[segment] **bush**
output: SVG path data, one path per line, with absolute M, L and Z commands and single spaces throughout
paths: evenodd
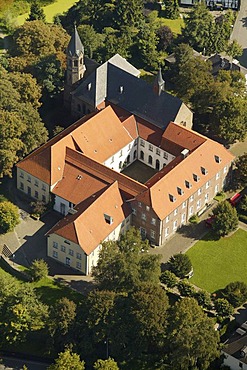
M 215 217 L 213 222 L 212 227 L 215 232 L 219 237 L 227 235 L 236 229 L 238 225 L 238 218 L 236 209 L 227 201 L 222 201 L 224 202 L 219 203 L 217 207 L 213 210 L 213 213 Z
M 48 276 L 48 273 L 49 271 L 47 263 L 42 259 L 38 260 L 34 260 L 31 265 L 30 268 L 30 274 L 31 276 L 34 281 L 38 281 Z
M 244 282 L 240 282 L 238 281 L 236 282 L 232 282 L 227 285 L 224 290 L 223 293 L 224 298 L 225 298 L 231 303 L 233 307 L 238 307 L 242 305 L 247 299 L 247 286 Z
M 169 263 L 170 270 L 177 276 L 181 278 L 183 278 L 192 270 L 192 266 L 191 262 L 189 258 L 186 254 L 180 254 L 182 253 L 178 254 L 177 254 L 171 257 L 168 263 Z
M 182 280 L 184 281 L 180 281 L 177 285 L 179 291 L 182 296 L 189 297 L 193 297 L 195 294 L 195 290 L 192 284 L 191 284 L 186 280 Z
M 177 284 L 178 283 L 178 279 L 174 273 L 168 270 L 165 271 L 161 273 L 160 281 L 164 284 L 166 284 L 168 288 L 174 288 Z
M 199 305 L 205 308 L 210 309 L 212 307 L 211 298 L 210 294 L 205 290 L 200 290 L 196 292 L 195 291 L 194 297 L 197 301 Z
M 229 303 L 227 299 L 221 298 L 220 298 L 216 300 L 214 304 L 215 306 L 215 310 L 216 310 L 218 315 L 224 318 L 228 317 L 233 313 L 234 309 L 234 307 Z
M 197 215 L 194 215 L 190 217 L 189 222 L 192 224 L 198 224 L 200 219 L 199 218 Z
M 20 219 L 18 209 L 15 205 L 8 201 L 2 201 L 4 202 L 0 202 L 0 233 L 5 233 L 13 230 L 16 225 L 20 222 Z

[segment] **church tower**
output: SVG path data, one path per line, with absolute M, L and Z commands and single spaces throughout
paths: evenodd
M 70 108 L 71 102 L 71 93 L 74 89 L 78 81 L 79 81 L 83 78 L 86 68 L 84 64 L 84 48 L 78 33 L 76 26 L 75 27 L 68 46 L 66 55 L 67 57 L 67 66 L 65 79 L 64 96 L 64 105 L 68 108 Z
M 157 94 L 159 97 L 161 94 L 161 92 L 165 90 L 165 81 L 163 79 L 161 71 L 161 68 L 159 68 L 159 71 L 156 77 L 153 85 L 153 89 L 156 95 Z

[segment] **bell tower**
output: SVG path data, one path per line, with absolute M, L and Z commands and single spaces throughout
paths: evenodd
M 83 78 L 86 68 L 84 62 L 84 48 L 78 33 L 76 26 L 75 27 L 68 46 L 66 55 L 67 57 L 67 64 L 65 80 L 64 95 L 64 103 L 67 108 L 70 108 L 71 100 L 71 93 L 75 87 L 77 82 Z

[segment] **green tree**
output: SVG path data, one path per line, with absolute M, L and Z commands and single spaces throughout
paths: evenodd
M 158 283 L 160 274 L 159 255 L 150 255 L 147 253 L 148 247 L 148 241 L 142 241 L 139 230 L 132 228 L 123 235 L 121 235 L 119 241 L 112 241 L 103 243 L 97 265 L 93 270 L 93 275 L 96 281 L 102 289 L 107 289 L 119 291 L 128 291 L 143 281 Z
M 219 339 L 219 334 L 213 328 L 214 323 L 212 319 L 208 318 L 194 298 L 184 298 L 176 303 L 172 308 L 168 319 L 167 338 L 168 353 L 169 365 L 174 369 L 186 370 L 194 368 L 203 370 L 208 368 L 210 363 L 219 355 L 218 349 Z
M 185 277 L 192 269 L 192 265 L 188 255 L 180 253 L 174 255 L 170 258 L 168 263 L 171 270 L 175 275 L 181 278 Z
M 111 358 L 104 360 L 98 359 L 94 364 L 93 366 L 94 370 L 119 370 L 119 368 L 116 362 Z
M 211 50 L 212 50 L 213 40 L 212 34 L 214 33 L 214 27 L 215 29 L 214 21 L 213 17 L 210 12 L 207 8 L 204 2 L 198 2 L 186 18 L 184 18 L 185 25 L 182 31 L 182 35 L 187 43 L 194 48 L 202 52 L 205 48 L 207 54 L 210 54 Z
M 116 14 L 115 19 L 116 25 L 117 23 L 118 28 L 121 28 L 122 26 L 137 27 L 142 23 L 144 19 L 143 10 L 143 1 L 141 0 L 116 0 L 115 9 Z
M 235 162 L 237 177 L 237 179 L 240 185 L 244 187 L 246 187 L 247 185 L 247 153 L 242 154 L 244 155 L 239 156 Z
M 31 74 L 27 73 L 24 73 L 16 72 L 14 73 L 9 73 L 7 77 L 11 82 L 13 86 L 18 92 L 20 94 L 20 98 L 22 103 L 31 103 L 34 108 L 39 108 L 41 105 L 40 100 L 42 95 L 40 86 L 38 85 L 36 80 Z
M 15 205 L 8 201 L 2 201 L 4 202 L 0 202 L 0 233 L 5 233 L 13 230 L 16 225 L 20 222 L 20 219 L 18 209 Z
M 42 259 L 38 260 L 38 259 L 33 261 L 30 267 L 30 274 L 32 278 L 34 281 L 38 281 L 48 276 L 48 273 L 49 271 L 47 263 Z
M 233 307 L 238 307 L 245 303 L 247 299 L 247 286 L 244 282 L 236 281 L 237 282 L 232 282 L 227 285 L 223 291 L 223 293 L 224 297 L 228 300 Z
M 177 286 L 179 291 L 182 296 L 187 297 L 193 297 L 195 294 L 195 289 L 193 285 L 186 280 L 182 280 L 178 282 Z
M 78 32 L 85 50 L 85 54 L 90 58 L 92 58 L 94 54 L 97 50 L 98 49 L 103 46 L 105 38 L 103 34 L 97 33 L 93 27 L 93 26 L 87 24 L 83 24 L 78 27 Z
M 240 46 L 236 40 L 232 40 L 234 41 L 230 42 L 226 50 L 226 52 L 231 58 L 231 66 L 234 57 L 241 56 L 243 54 L 243 50 L 241 46 Z
M 212 226 L 214 231 L 219 237 L 227 235 L 236 229 L 238 225 L 238 218 L 236 209 L 226 200 L 227 201 L 220 202 L 217 206 L 213 211 L 214 217 L 215 215 L 214 221 Z
M 167 285 L 168 288 L 173 288 L 177 285 L 178 281 L 178 279 L 176 275 L 172 272 L 168 270 L 164 270 L 166 271 L 162 272 L 160 279 L 162 283 Z
M 169 27 L 167 26 L 160 26 L 156 32 L 156 33 L 158 37 L 158 46 L 157 44 L 158 51 L 164 51 L 172 44 L 174 39 L 173 34 L 173 33 Z
M 55 303 L 55 305 L 50 309 L 49 322 L 49 331 L 52 337 L 61 339 L 61 337 L 67 335 L 74 325 L 76 317 L 76 304 L 72 301 L 65 297 L 63 297 Z
M 215 309 L 218 315 L 225 318 L 226 317 L 228 317 L 233 314 L 234 310 L 233 306 L 229 303 L 227 299 L 222 298 L 218 298 L 214 303 Z
M 55 361 L 55 364 L 49 366 L 47 370 L 69 370 L 67 369 L 74 370 L 84 370 L 85 368 L 84 363 L 85 362 L 80 360 L 80 356 L 78 354 L 74 353 L 69 349 L 67 349 L 63 352 L 59 353 L 58 357 Z
M 244 195 L 239 205 L 239 209 L 246 214 L 247 214 L 247 195 Z
M 212 306 L 210 293 L 209 293 L 205 290 L 199 290 L 195 292 L 194 297 L 197 301 L 199 305 L 205 308 L 211 308 L 211 306 Z
M 179 7 L 178 0 L 164 0 L 165 10 L 165 17 L 169 19 L 177 19 L 179 16 Z
M 27 19 L 27 21 L 32 21 L 39 20 L 45 22 L 45 20 L 46 20 L 44 11 L 41 7 L 37 1 L 36 1 L 31 4 L 31 6 L 29 16 Z

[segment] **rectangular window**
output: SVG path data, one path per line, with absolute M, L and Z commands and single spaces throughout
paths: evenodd
M 22 171 L 20 174 L 21 179 L 22 178 L 24 178 L 24 173 Z
M 198 200 L 197 203 L 197 209 L 200 209 L 201 205 L 201 200 Z
M 198 196 L 202 194 L 202 188 L 199 188 L 198 191 Z
M 37 179 L 35 179 L 35 182 L 34 184 L 37 188 L 39 185 L 39 183 Z
M 207 202 L 209 198 L 209 194 L 207 192 L 205 195 L 205 202 Z
M 178 213 L 178 209 L 175 209 L 174 211 L 174 215 L 175 217 Z
M 156 148 L 156 153 L 159 157 L 160 155 L 160 149 L 158 148 Z
M 216 180 L 218 180 L 220 176 L 220 174 L 218 172 L 216 175 Z
M 77 269 L 81 269 L 81 262 L 77 262 L 76 265 Z
M 151 220 L 151 224 L 154 225 L 156 225 L 156 218 L 152 218 Z
M 114 156 L 112 156 L 111 161 L 111 163 L 114 163 Z
M 224 168 L 224 175 L 227 171 L 228 167 L 226 165 Z
M 23 190 L 24 190 L 24 185 L 21 181 L 20 185 L 20 189 Z
M 193 202 L 194 198 L 194 195 L 191 195 L 189 199 L 190 199 L 190 202 Z
M 31 176 L 28 175 L 28 177 L 27 181 L 31 183 Z
M 63 245 L 61 245 L 61 251 L 65 253 L 66 251 L 66 247 Z
M 155 234 L 156 234 L 154 230 L 150 230 L 150 235 L 152 239 L 155 239 Z
M 46 203 L 46 196 L 44 195 L 42 195 L 42 202 Z
M 150 207 L 148 206 L 146 206 L 146 211 L 150 211 Z
M 58 249 L 58 243 L 54 241 L 53 242 L 53 248 Z
M 69 246 L 70 244 L 70 242 L 68 240 L 64 240 L 64 243 L 68 244 Z
M 138 202 L 138 207 L 142 208 L 140 207 L 142 207 L 142 203 L 140 202 Z
M 135 215 L 136 215 L 136 209 L 134 208 L 132 208 L 132 214 Z
M 137 146 L 137 139 L 135 139 L 134 144 L 134 146 Z
M 168 223 L 170 219 L 170 216 L 167 216 L 166 219 L 166 223 Z
M 149 151 L 153 152 L 153 145 L 149 144 Z
M 141 219 L 145 221 L 146 221 L 146 214 L 144 213 L 142 213 Z
M 184 223 L 185 221 L 186 214 L 184 212 L 181 217 L 181 223 Z
M 219 187 L 218 183 L 215 187 L 215 193 L 216 195 L 219 191 Z
M 163 154 L 164 159 L 166 159 L 167 161 L 168 157 L 168 153 L 164 152 L 164 156 Z
M 121 149 L 119 156 L 120 158 L 123 154 L 123 151 Z
M 76 256 L 77 259 L 81 260 L 82 258 L 82 257 L 81 253 L 77 253 Z
M 46 187 L 43 183 L 42 185 L 42 190 L 45 191 L 46 191 Z
M 74 251 L 71 249 L 69 249 L 69 255 L 73 256 L 74 255 Z
M 192 205 L 189 209 L 189 216 L 193 215 L 193 207 Z
M 140 229 L 141 237 L 144 238 L 146 237 L 146 229 L 142 227 L 140 227 Z
M 169 228 L 168 226 L 165 230 L 165 236 L 166 238 L 169 234 Z
M 210 185 L 210 182 L 208 180 L 206 183 L 206 189 L 208 189 Z
M 182 206 L 183 210 L 186 206 L 186 202 L 183 202 Z
M 140 146 L 145 147 L 145 143 L 144 140 L 141 140 L 140 142 Z
M 176 230 L 178 225 L 178 223 L 176 219 L 173 223 L 173 230 Z
M 38 198 L 38 191 L 35 191 L 35 193 L 34 197 L 37 198 Z
M 53 251 L 53 256 L 54 258 L 58 258 L 58 252 L 54 250 Z
M 131 144 L 128 145 L 128 150 L 131 150 Z

